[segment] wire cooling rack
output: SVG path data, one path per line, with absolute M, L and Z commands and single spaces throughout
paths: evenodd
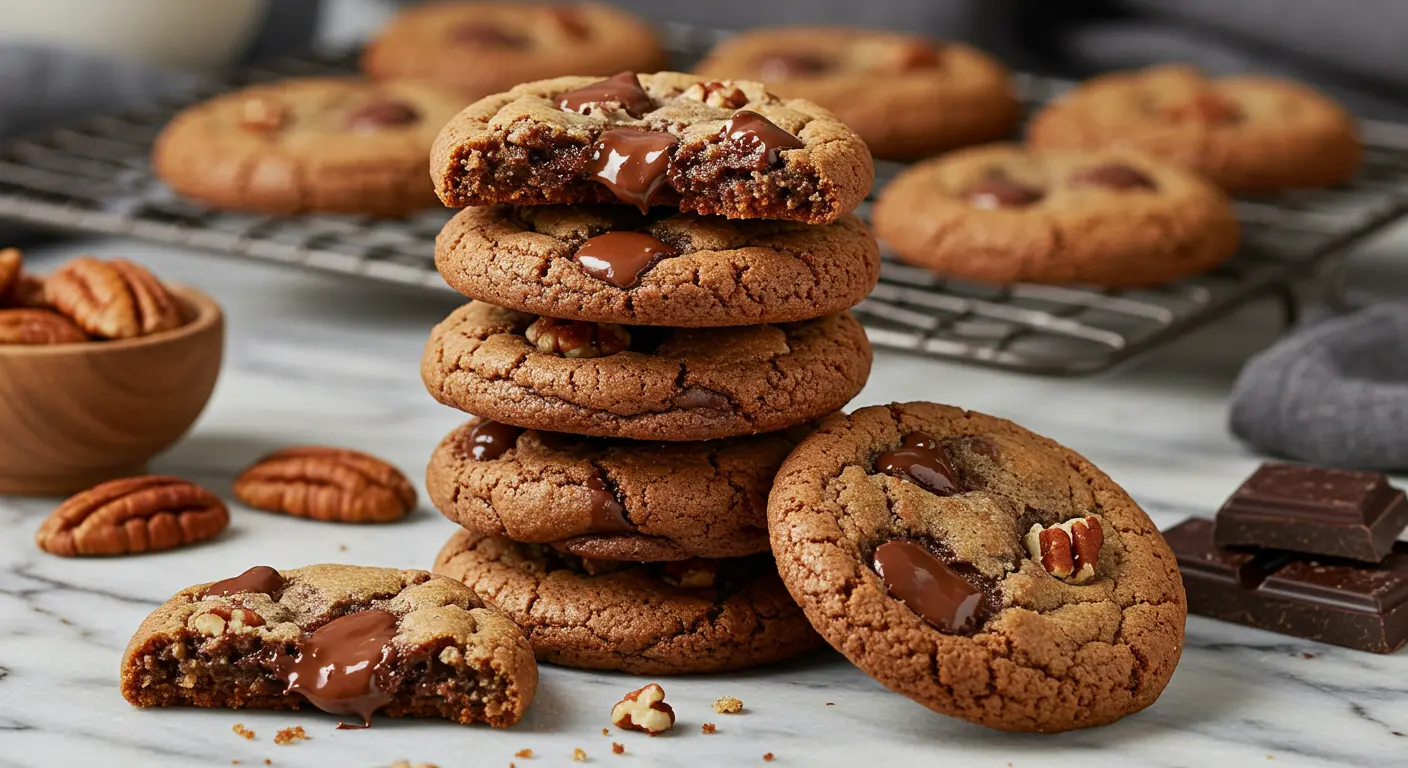
M 1238 256 L 1215 272 L 1155 289 L 1132 291 L 1026 284 L 987 286 L 956 282 L 886 259 L 876 291 L 854 311 L 877 346 L 1031 373 L 1069 375 L 1094 373 L 1135 357 L 1263 296 L 1290 295 L 1290 283 L 1314 273 L 1350 245 L 1408 214 L 1408 126 L 1365 123 L 1366 161 L 1357 179 L 1347 187 L 1237 202 L 1245 243 Z M 433 242 L 451 212 L 437 209 L 403 221 L 379 221 L 360 217 L 315 215 L 286 218 L 212 211 L 178 197 L 152 176 L 148 160 L 151 143 L 162 126 L 182 107 L 238 85 L 293 76 L 346 73 L 354 69 L 355 57 L 312 55 L 281 60 L 196 89 L 166 102 L 82 122 L 0 146 L 0 216 L 54 229 L 130 236 L 378 281 L 448 291 L 433 267 Z M 721 33 L 683 26 L 667 26 L 664 31 L 679 68 L 687 68 Z M 1058 95 L 1070 83 L 1021 74 L 1017 86 L 1030 109 Z M 878 162 L 877 189 L 904 166 Z

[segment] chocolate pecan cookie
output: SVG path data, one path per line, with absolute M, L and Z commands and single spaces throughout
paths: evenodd
M 336 565 L 317 565 L 281 572 L 262 565 L 226 580 L 184 589 L 146 618 L 127 647 L 120 672 L 123 696 L 136 707 L 179 705 L 294 710 L 309 704 L 334 714 L 351 716 L 356 725 L 369 723 L 372 715 L 440 717 L 461 723 L 486 722 L 500 728 L 518 722 L 533 699 L 539 678 L 532 652 L 521 631 L 500 611 L 488 606 L 460 583 L 421 571 Z
M 550 543 L 563 552 L 599 559 L 646 561 L 676 561 L 692 557 L 729 558 L 767 551 L 766 501 L 776 469 L 808 429 L 804 428 L 728 440 L 661 444 L 526 430 L 477 417 L 446 436 L 432 456 L 425 481 L 432 501 L 449 519 L 469 529 L 525 542 Z
M 397 218 L 436 204 L 432 188 L 424 176 L 424 160 L 438 129 L 463 106 L 463 101 L 428 85 L 401 82 L 375 84 L 349 78 L 307 78 L 249 87 L 188 108 L 167 125 L 155 143 L 152 162 L 157 175 L 177 192 L 215 208 L 286 214 L 330 212 Z
M 992 58 L 970 46 L 896 32 L 832 27 L 783 27 L 752 30 L 729 36 L 696 67 L 697 73 L 717 80 L 740 79 L 764 81 L 772 92 L 784 97 L 808 99 L 831 111 L 864 139 L 874 156 L 893 159 L 916 158 L 959 147 L 1006 138 L 1015 128 L 1021 114 L 1008 71 Z
M 654 71 L 664 67 L 666 58 L 658 37 L 647 23 L 604 3 L 430 2 L 403 9 L 364 50 L 361 63 L 368 76 L 380 80 L 409 79 L 431 82 L 455 92 L 468 101 L 508 89 L 518 83 L 566 75 L 610 75 L 623 70 Z
M 780 574 L 816 629 L 841 653 L 881 683 L 936 711 L 1002 730 L 1052 732 L 1108 723 L 1152 704 L 1168 682 L 1181 653 L 1187 604 L 1174 558 L 1154 525 L 1124 491 L 1077 453 L 1002 419 L 928 402 L 869 407 L 828 421 L 793 452 L 780 471 L 768 505 L 771 539 Z
M 771 663 L 820 647 L 821 641 L 778 579 L 772 559 L 767 554 L 728 560 L 691 560 L 674 563 L 635 564 L 581 559 L 543 545 L 525 544 L 463 530 L 455 533 L 437 556 L 435 572 L 464 582 L 481 596 L 501 609 L 523 628 L 540 660 L 566 666 L 656 675 L 718 672 Z
M 774 431 L 802 424 L 838 410 L 861 390 L 869 373 L 872 352 L 862 327 L 848 312 L 802 323 L 709 329 L 635 327 L 553 320 L 474 301 L 455 311 L 432 331 L 422 363 L 422 376 L 429 391 L 440 402 L 483 417 L 527 428 L 642 440 L 697 441 Z
M 1136 149 L 1200 173 L 1234 192 L 1267 192 L 1281 189 L 1330 186 L 1349 181 L 1359 166 L 1363 151 L 1354 119 L 1338 104 L 1302 84 L 1263 76 L 1242 76 L 1208 79 L 1192 68 L 1180 65 L 1117 73 L 1092 79 L 1038 113 L 1029 127 L 1027 143 L 1041 149 L 1088 150 L 1118 148 Z
M 464 209 L 442 230 L 436 242 L 437 268 L 453 288 L 472 298 L 523 311 L 567 319 L 628 324 L 686 327 L 730 326 L 799 321 L 841 312 L 864 299 L 879 279 L 879 247 L 866 225 L 849 213 L 831 225 L 811 226 L 792 222 L 738 221 L 687 214 L 644 215 L 626 206 L 580 206 L 488 207 Z
M 1025 150 L 1011 145 L 992 145 L 958 151 L 912 167 L 886 186 L 872 214 L 876 231 L 901 260 L 953 277 L 990 282 L 1080 283 L 1111 287 L 1150 286 L 1206 271 L 1232 257 L 1239 242 L 1239 227 L 1228 199 L 1218 188 L 1192 173 L 1151 158 L 1127 153 Z
M 769 94 L 761 83 L 745 81 L 711 82 L 694 75 L 666 72 L 642 75 L 625 72 L 608 79 L 569 77 L 527 83 L 474 103 L 447 124 L 435 142 L 429 167 L 441 200 L 450 207 L 504 203 L 528 204 L 627 203 L 643 210 L 655 204 L 698 214 L 797 221 L 830 224 L 862 202 L 873 181 L 873 163 L 864 142 L 832 113 L 801 99 L 783 100 Z

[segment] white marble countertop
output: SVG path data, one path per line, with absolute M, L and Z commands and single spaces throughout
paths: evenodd
M 403 758 L 442 766 L 570 766 L 573 748 L 585 749 L 591 765 L 762 765 L 764 752 L 776 755 L 771 765 L 1118 766 L 1408 766 L 1408 652 L 1381 657 L 1191 617 L 1183 660 L 1162 698 L 1152 708 L 1109 727 L 1055 736 L 1006 735 L 942 717 L 884 689 L 829 650 L 793 663 L 743 673 L 662 681 L 681 721 L 669 735 L 652 739 L 639 734 L 602 735 L 612 703 L 641 682 L 628 676 L 545 667 L 537 700 L 523 724 L 506 731 L 428 721 L 380 721 L 368 731 L 336 731 L 334 718 L 315 711 L 295 713 L 132 709 L 117 692 L 117 666 L 126 641 L 144 615 L 180 588 L 238 573 L 254 563 L 286 568 L 322 561 L 425 568 L 454 527 L 425 504 L 402 524 L 380 527 L 332 526 L 233 507 L 231 528 L 212 544 L 150 556 L 97 560 L 60 559 L 33 547 L 33 530 L 56 503 L 52 499 L 8 498 L 0 507 L 0 766 L 204 766 L 209 765 L 384 766 Z M 201 285 L 223 303 L 229 318 L 228 358 L 216 395 L 194 431 L 152 467 L 206 484 L 226 496 L 234 473 L 267 450 L 298 442 L 343 445 L 382 455 L 418 480 L 432 446 L 463 417 L 431 400 L 419 380 L 418 363 L 427 330 L 453 307 L 453 301 L 144 244 L 115 240 L 50 246 L 29 252 L 41 271 L 75 252 L 137 258 L 166 278 Z M 1008 417 L 1079 450 L 1125 486 L 1163 528 L 1191 515 L 1208 517 L 1260 460 L 1225 429 L 1226 393 L 1243 359 L 1276 337 L 1276 312 L 1265 304 L 1249 309 L 1121 371 L 1094 379 L 1063 380 L 1032 378 L 880 352 L 870 384 L 856 404 L 928 398 Z M 1356 268 L 1367 285 L 1408 270 L 1392 263 L 1402 249 L 1380 246 L 1378 256 Z M 303 724 L 312 740 L 282 747 L 271 742 L 277 728 Z M 715 715 L 709 704 L 723 694 L 744 700 L 744 715 Z M 230 730 L 239 721 L 258 734 L 249 742 Z M 716 735 L 700 734 L 704 721 L 718 723 Z M 626 755 L 611 754 L 612 739 L 625 743 Z M 533 759 L 512 757 L 528 747 Z

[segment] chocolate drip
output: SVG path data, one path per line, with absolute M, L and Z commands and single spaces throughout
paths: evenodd
M 592 476 L 585 484 L 590 493 L 591 533 L 635 532 L 635 528 L 627 521 L 625 508 L 600 476 Z
M 578 249 L 575 258 L 588 275 L 621 288 L 631 288 L 638 284 L 643 275 L 662 259 L 677 256 L 678 251 L 650 235 L 636 232 L 609 232 L 589 239 Z
M 619 128 L 601 133 L 586 169 L 597 181 L 607 186 L 618 199 L 636 206 L 644 213 L 648 212 L 652 199 L 666 181 L 671 158 L 670 152 L 678 143 L 678 139 L 670 133 L 647 131 L 635 128 Z
M 616 104 L 633 117 L 638 118 L 656 109 L 654 101 L 642 87 L 636 74 L 632 72 L 624 72 L 614 76 L 559 95 L 557 103 L 561 110 L 583 114 L 590 114 L 594 106 L 605 104 Z
M 797 137 L 781 128 L 759 113 L 746 110 L 736 113 L 727 121 L 721 131 L 721 136 L 746 151 L 756 154 L 750 166 L 753 170 L 765 170 L 778 161 L 782 150 L 803 148 L 805 144 Z
M 356 715 L 362 719 L 362 726 L 339 724 L 340 728 L 368 727 L 373 712 L 391 702 L 392 692 L 383 689 L 379 676 L 389 663 L 393 652 L 391 643 L 396 634 L 398 621 L 395 615 L 383 610 L 371 609 L 338 618 L 319 628 L 305 639 L 297 657 L 281 657 L 277 663 L 279 675 L 287 682 L 286 692 L 298 693 L 319 709 L 336 715 Z

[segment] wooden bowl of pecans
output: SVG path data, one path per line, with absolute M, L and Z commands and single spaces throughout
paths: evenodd
M 224 317 L 216 301 L 192 287 L 163 284 L 142 266 L 122 260 L 74 259 L 44 280 L 24 272 L 19 251 L 0 249 L 0 436 L 0 494 L 68 494 L 114 478 L 143 472 L 149 460 L 184 435 L 202 412 L 212 392 L 223 362 Z

